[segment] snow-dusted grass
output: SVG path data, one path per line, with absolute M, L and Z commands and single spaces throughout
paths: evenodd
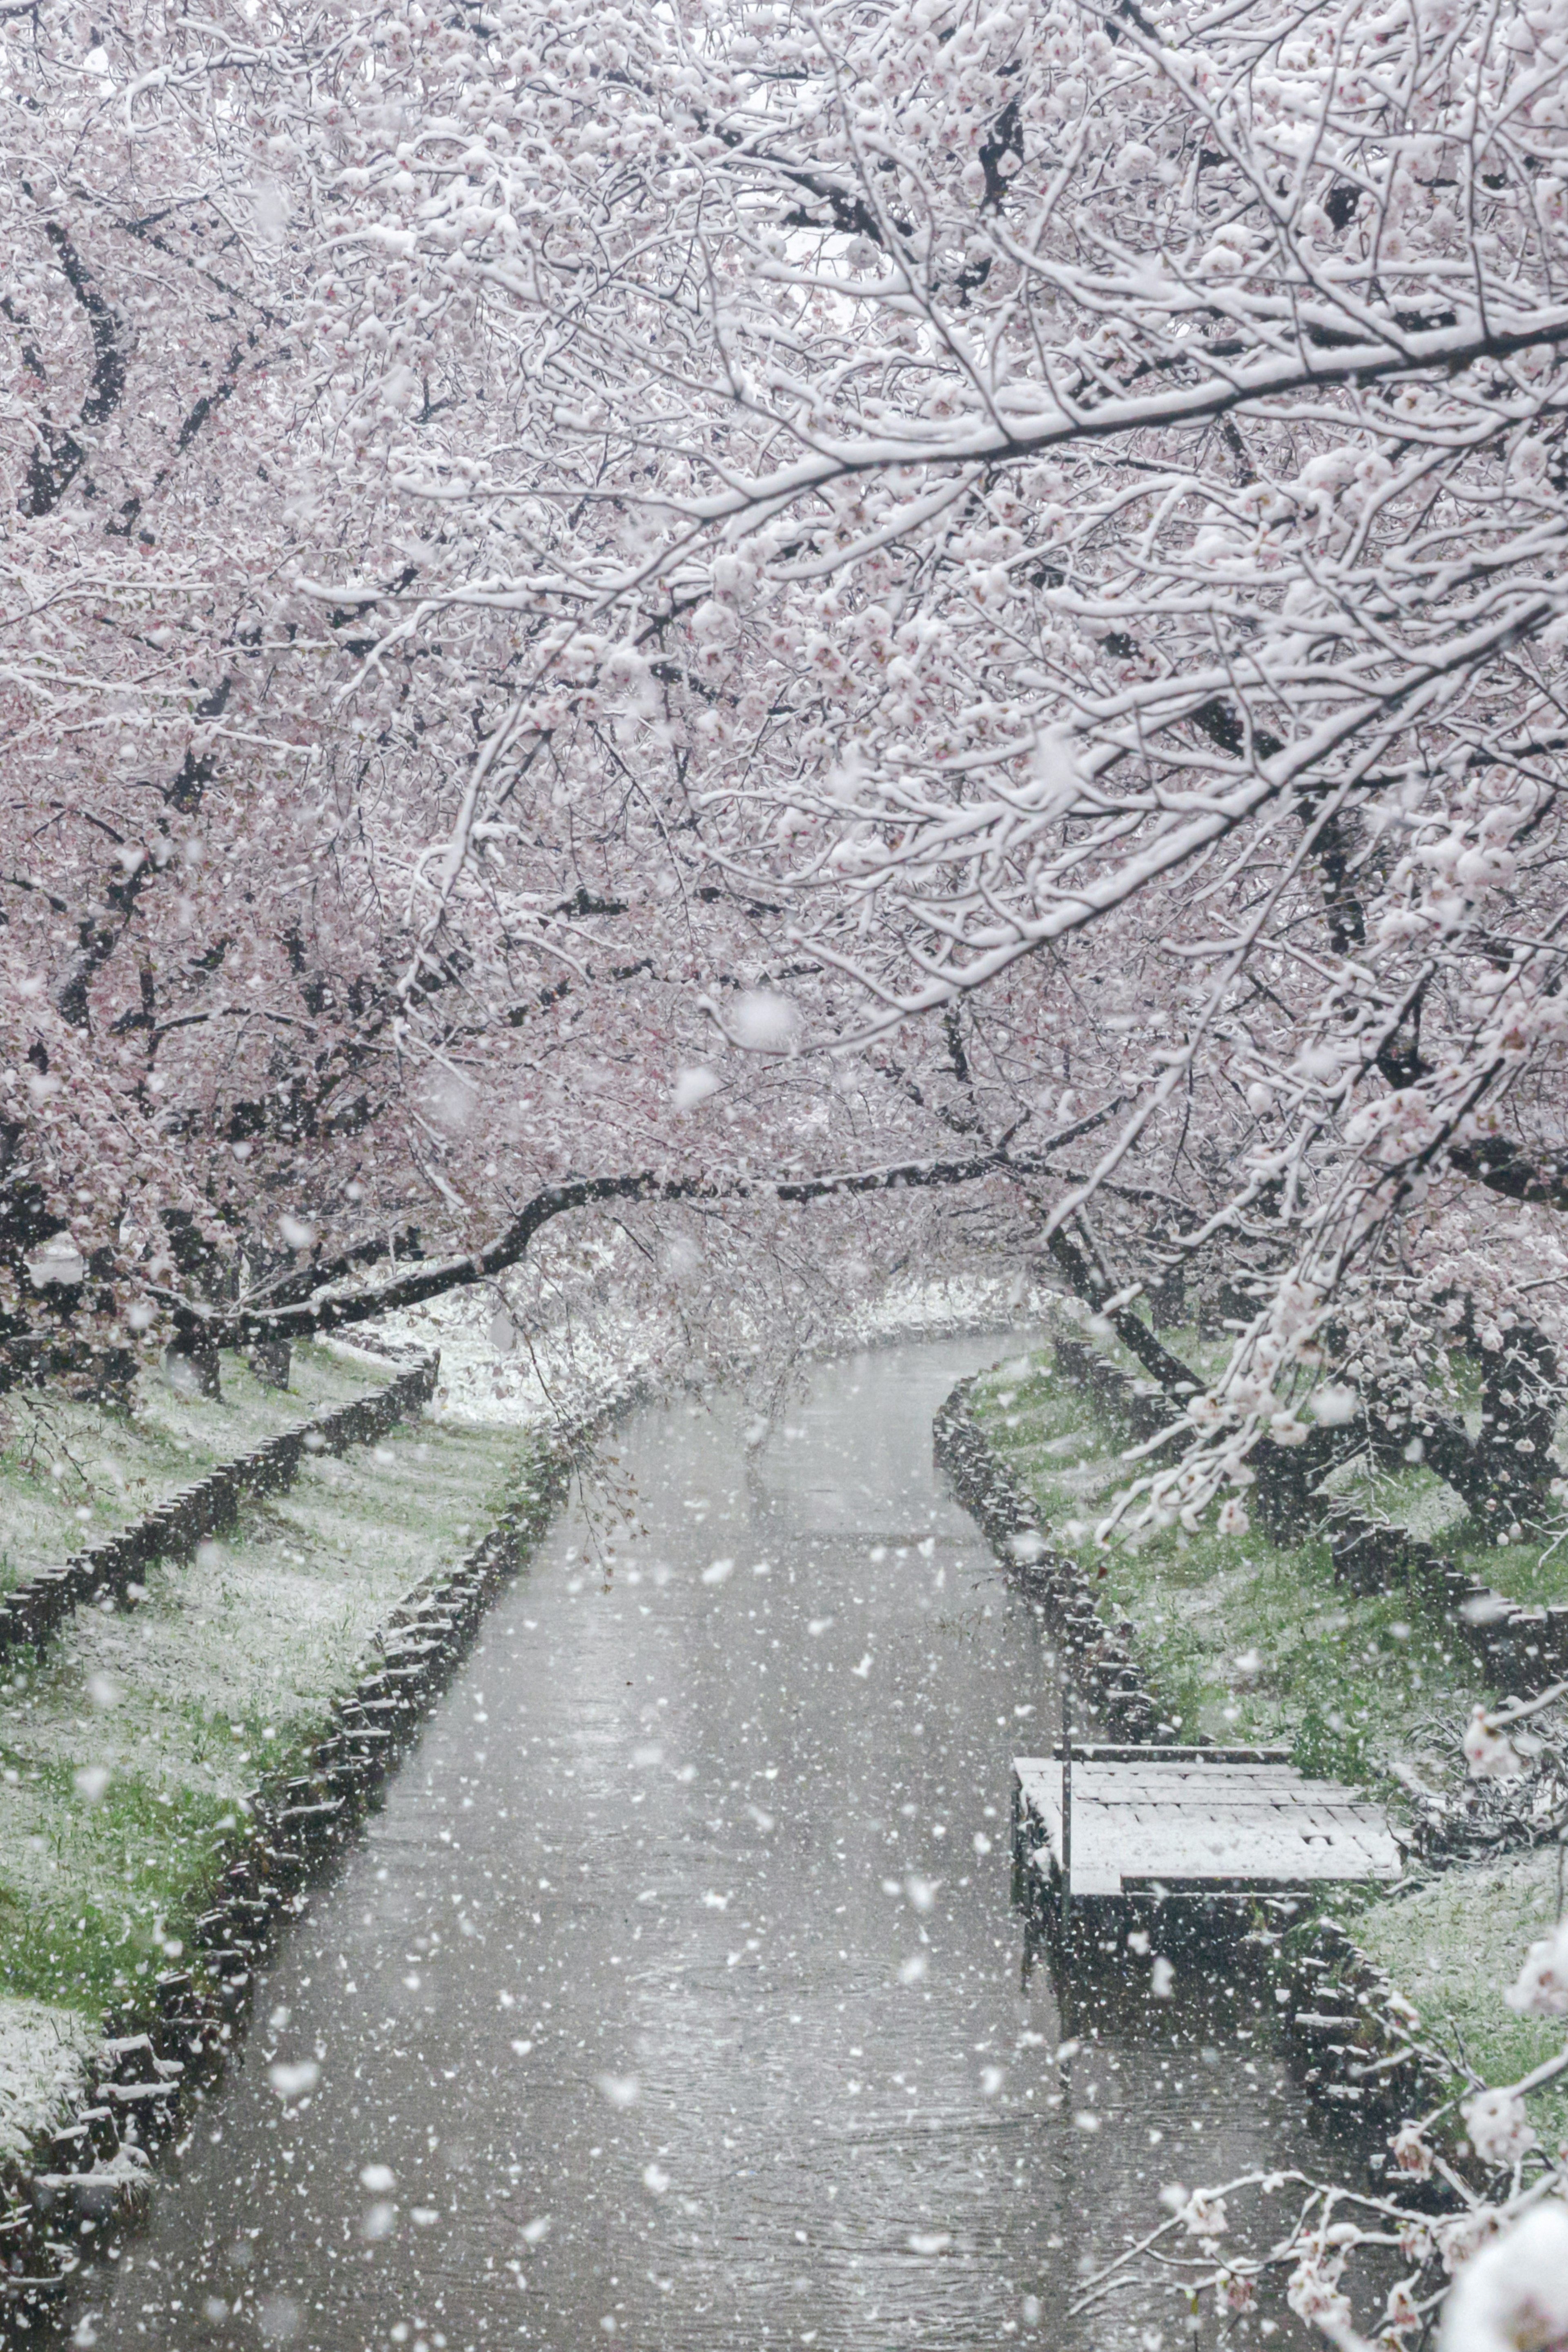
M 1554 1499 L 1549 1499 L 1522 1524 L 1519 1537 L 1502 1539 L 1479 1523 L 1455 1491 L 1429 1472 L 1415 1466 L 1394 1475 L 1356 1465 L 1350 1474 L 1330 1481 L 1331 1489 L 1373 1519 L 1400 1527 L 1431 1544 L 1478 1580 L 1521 1603 L 1535 1605 L 1568 1601 L 1568 1516 Z
M 25 1999 L 0 1996 L 0 2161 L 21 2159 L 38 2135 L 58 2125 L 80 2087 L 96 2038 L 92 2024 L 77 2011 Z
M 1277 1547 L 1256 1531 L 1231 1538 L 1170 1529 L 1100 1550 L 1089 1529 L 1132 1473 L 1121 1454 L 1125 1440 L 1095 1412 L 1081 1390 L 1058 1377 L 1048 1356 L 1016 1360 L 975 1383 L 973 1406 L 978 1424 L 1033 1496 L 1052 1541 L 1078 1557 L 1102 1594 L 1107 1619 L 1132 1621 L 1136 1654 L 1181 1735 L 1288 1742 L 1302 1769 L 1364 1780 L 1394 1762 L 1421 1769 L 1430 1763 L 1424 1748 L 1413 1754 L 1412 1726 L 1432 1716 L 1456 1726 L 1476 1699 L 1493 1696 L 1440 1610 L 1426 1605 L 1413 1590 L 1357 1597 L 1335 1580 L 1324 1542 Z
M 222 1397 L 214 1401 L 174 1387 L 155 1368 L 145 1370 L 135 1384 L 130 1410 L 21 1391 L 5 1399 L 0 1427 L 0 1590 L 7 1590 L 40 1567 L 58 1563 L 86 1545 L 142 1516 L 167 1495 L 268 1437 L 389 1381 L 395 1369 L 384 1360 L 310 1346 L 294 1350 L 289 1389 L 283 1392 L 259 1382 L 241 1357 L 226 1355 L 221 1360 Z
M 438 1420 L 537 1429 L 578 1417 L 592 1418 L 597 1409 L 631 1391 L 641 1379 L 654 1380 L 673 1352 L 673 1324 L 648 1313 L 616 1308 L 588 1297 L 560 1312 L 548 1328 L 498 1341 L 495 1305 L 488 1294 L 463 1291 L 386 1321 L 385 1332 L 399 1344 L 440 1349 L 441 1368 L 432 1411 Z
M 136 1608 L 78 1612 L 37 1670 L 16 1675 L 0 1697 L 0 1984 L 95 2021 L 169 1962 L 242 1826 L 241 1795 L 263 1772 L 301 1762 L 375 1629 L 404 1593 L 435 1567 L 455 1560 L 517 1492 L 535 1457 L 516 1431 L 401 1424 L 374 1448 L 307 1463 L 289 1494 L 247 1504 L 230 1539 L 203 1546 L 194 1564 L 153 1568 Z
M 1457 2057 L 1463 2055 L 1493 2084 L 1517 2080 L 1563 2045 L 1563 2021 L 1520 2017 L 1506 2006 L 1501 1994 L 1516 1979 L 1531 1943 L 1551 1933 L 1557 1915 L 1560 1864 L 1555 1847 L 1540 1847 L 1489 1864 L 1449 1872 L 1409 1896 L 1368 1904 L 1346 1922 L 1362 1948 L 1389 1973 L 1420 2014 L 1424 2030 Z M 1568 2131 L 1568 2084 L 1531 2099 L 1531 2120 L 1549 2146 Z
M 1459 1540 L 1444 1540 L 1444 1549 L 1468 1572 L 1511 1600 L 1529 1606 L 1568 1601 L 1568 1519 L 1554 1510 L 1546 1523 L 1527 1528 L 1524 1539 L 1505 1545 L 1488 1541 L 1479 1531 L 1468 1542 L 1461 1539 L 1472 1522 L 1464 1521 Z

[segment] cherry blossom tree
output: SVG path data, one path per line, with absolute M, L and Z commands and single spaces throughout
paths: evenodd
M 126 1371 L 143 1344 L 176 1341 L 205 1360 L 218 1339 L 272 1343 L 469 1282 L 494 1279 L 554 1216 L 644 1201 L 727 1202 L 849 1167 L 862 1197 L 931 1139 L 916 1107 L 870 1072 L 834 1087 L 795 1049 L 803 1012 L 777 983 L 777 909 L 710 875 L 672 741 L 652 772 L 636 775 L 593 695 L 568 698 L 501 806 L 477 813 L 520 666 L 547 672 L 560 653 L 547 613 L 479 604 L 451 630 L 383 628 L 380 588 L 472 582 L 487 528 L 413 494 L 387 462 L 402 352 L 417 348 L 438 384 L 420 396 L 455 446 L 520 397 L 503 353 L 472 365 L 462 319 L 380 329 L 381 282 L 333 280 L 333 189 L 398 100 L 367 68 L 410 56 L 394 22 L 351 10 L 266 25 L 243 12 L 32 12 L 7 24 L 8 426 L 1 1171 L 8 1372 L 103 1379 Z M 475 70 L 473 41 L 427 43 L 431 109 Z
M 184 26 L 126 16 L 98 41 L 66 11 L 13 42 L 13 74 L 47 91 L 18 154 L 16 499 L 27 524 L 15 625 L 50 639 L 19 671 L 19 827 L 45 801 L 20 761 L 89 742 L 81 814 L 117 861 L 86 892 L 19 860 L 10 948 L 67 1026 L 119 1029 L 122 1088 L 179 1096 L 126 1130 L 179 1142 L 154 1191 L 191 1182 L 190 1138 L 262 1155 L 244 1180 L 203 1173 L 183 1214 L 190 1260 L 280 1188 L 312 1232 L 375 1133 L 377 1228 L 423 1193 L 467 1248 L 489 1158 L 468 1179 L 416 1085 L 463 1104 L 478 1067 L 518 1096 L 515 1029 L 603 1017 L 631 1066 L 662 987 L 727 1034 L 721 982 L 788 969 L 807 1045 L 870 1054 L 887 1100 L 998 1139 L 1047 1116 L 1037 1065 L 1092 1061 L 1089 1108 L 1116 1118 L 1043 1213 L 1049 1234 L 1074 1230 L 1134 1153 L 1150 1227 L 1134 1266 L 1100 1251 L 1110 1297 L 1220 1242 L 1256 1264 L 1273 1293 L 1160 1507 L 1199 1507 L 1264 1431 L 1294 1436 L 1293 1384 L 1348 1288 L 1506 1333 L 1499 1242 L 1527 1250 L 1548 1334 L 1523 1351 L 1545 1377 L 1561 1277 L 1549 1083 L 1555 1046 L 1554 442 L 1559 63 L 1551 19 L 1252 9 L 1206 29 L 1076 6 L 1049 15 L 868 8 L 805 26 L 772 9 L 641 20 L 531 6 L 438 26 L 416 9 L 321 10 Z M 204 896 L 151 884 L 212 854 L 204 894 L 225 919 L 249 905 L 254 971 L 211 920 L 160 979 L 147 946 Z M 981 999 L 974 1027 L 1023 1048 L 985 1057 L 911 1024 Z M 34 952 L 75 925 L 73 961 Z M 51 677 L 68 642 L 69 712 Z
M 12 25 L 16 110 L 16 640 L 15 992 L 16 1102 L 47 1125 L 94 1114 L 96 1145 L 10 1147 L 16 1240 L 57 1274 L 109 1256 L 178 1318 L 226 1239 L 307 1328 L 306 1248 L 335 1279 L 438 1225 L 453 1265 L 500 1245 L 533 1193 L 498 1214 L 496 1157 L 453 1142 L 489 1097 L 550 1111 L 560 1140 L 531 1172 L 671 1181 L 668 1046 L 682 1020 L 753 1055 L 776 1093 L 784 1044 L 872 1069 L 884 1139 L 930 1151 L 957 1129 L 1007 1158 L 1067 1272 L 1103 1307 L 1223 1250 L 1272 1293 L 1153 1509 L 1201 1507 L 1267 1432 L 1291 1440 L 1331 1310 L 1383 1331 L 1392 1294 L 1414 1332 L 1456 1308 L 1478 1340 L 1507 1338 L 1522 1249 L 1544 1334 L 1511 1352 L 1548 1380 L 1556 1309 L 1554 560 L 1558 61 L 1550 20 L 1252 9 L 1208 28 L 1076 6 L 1057 12 L 711 9 L 650 21 L 532 5 L 437 26 L 419 9 L 331 9 L 86 27 L 68 10 Z M 601 1029 L 645 1165 L 556 1114 L 560 1066 Z M 1392 1435 L 1442 1439 L 1409 1351 L 1365 1369 Z M 781 982 L 794 1003 L 787 1040 L 726 1021 L 725 984 Z M 1087 1133 L 1099 1141 L 1058 1179 L 1041 1130 Z M 1113 1318 L 1168 1386 L 1189 1389 L 1121 1304 Z M 68 1201 L 65 1171 L 88 1156 L 114 1179 Z M 1125 1234 L 1088 1232 L 1089 1198 L 1121 1202 Z
M 402 144 L 364 135 L 345 186 L 342 290 L 363 332 L 373 277 L 384 331 L 417 314 L 515 353 L 517 404 L 464 441 L 377 424 L 409 499 L 487 520 L 486 565 L 381 597 L 378 626 L 458 641 L 503 606 L 537 623 L 536 666 L 504 698 L 447 839 L 455 870 L 542 759 L 587 781 L 602 710 L 630 765 L 673 772 L 712 875 L 774 907 L 823 991 L 802 989 L 805 1050 L 876 1067 L 881 1087 L 987 1155 L 1035 1202 L 1062 1268 L 1186 1411 L 1192 1440 L 1134 1498 L 1151 1515 L 1195 1514 L 1275 1456 L 1299 1461 L 1347 1409 L 1503 1507 L 1539 1488 L 1560 1337 L 1559 860 L 1563 28 L 1553 12 L 1374 6 L 1187 12 L 1076 5 L 1048 12 L 916 6 L 508 17 L 457 131 L 406 105 Z M 1466 2122 L 1482 2165 L 1533 2158 L 1500 2193 L 1473 2192 L 1454 2259 L 1502 2234 L 1453 2306 L 1458 2345 L 1540 2334 L 1557 2171 L 1529 2147 L 1519 2087 L 1474 2093 Z M 1140 1296 L 1219 1250 L 1260 1293 L 1225 1378 L 1192 1381 L 1136 1310 Z M 1402 2230 L 1322 2192 L 1292 2247 L 1292 2300 L 1332 2341 L 1358 2341 L 1338 2273 L 1352 2244 Z M 1492 1460 L 1477 1462 L 1440 1393 L 1449 1337 L 1491 1360 Z M 1394 2341 L 1425 2321 L 1433 2241 L 1385 2320 Z
M 1247 0 L 1233 9 L 1013 0 L 693 0 L 638 12 L 566 0 L 310 0 L 99 13 L 41 0 L 4 16 L 5 790 L 0 851 L 0 1310 L 8 1375 L 110 1378 L 153 1342 L 271 1344 L 506 1275 L 561 1218 L 726 1218 L 734 1282 L 807 1204 L 835 1237 L 799 1277 L 952 1244 L 948 1195 L 1014 1217 L 1163 1385 L 1180 1425 L 1125 1507 L 1157 1518 L 1299 1484 L 1344 1431 L 1427 1459 L 1500 1515 L 1539 1496 L 1563 1330 L 1561 909 L 1568 23 L 1557 0 L 1500 12 L 1470 0 Z M 1226 1374 L 1199 1379 L 1156 1328 L 1189 1285 L 1225 1276 L 1239 1336 Z M 1349 2343 L 1329 2203 L 1302 2224 L 1299 2308 Z M 1520 2142 L 1514 2186 L 1479 2200 L 1474 2231 L 1550 2228 L 1551 2161 Z M 1453 1344 L 1480 1352 L 1494 1418 L 1478 1450 L 1445 1392 Z M 1512 2326 L 1478 2255 L 1451 2326 L 1467 2352 Z
M 1556 1125 L 1557 589 L 1562 58 L 1551 13 L 1250 7 L 1221 22 L 1075 5 L 1053 10 L 857 6 L 816 16 L 723 6 L 650 18 L 522 6 L 457 29 L 392 11 L 358 19 L 365 67 L 339 80 L 307 140 L 331 259 L 312 292 L 322 370 L 370 488 L 419 541 L 417 571 L 319 569 L 295 597 L 358 616 L 365 693 L 427 646 L 492 697 L 421 886 L 426 920 L 444 924 L 479 866 L 506 863 L 520 803 L 594 801 L 609 769 L 678 816 L 708 887 L 744 893 L 795 960 L 807 1046 L 867 1058 L 937 1122 L 1035 1143 L 1076 1055 L 1082 1110 L 1116 1115 L 1040 1213 L 1081 1261 L 1090 1197 L 1143 1200 L 1137 1248 L 1098 1247 L 1100 1304 L 1224 1249 L 1269 1290 L 1189 1453 L 1148 1506 L 1201 1509 L 1266 1433 L 1289 1443 L 1324 1351 L 1375 1391 L 1387 1439 L 1460 1451 L 1415 1358 L 1446 1314 L 1511 1360 L 1499 1385 L 1550 1381 L 1563 1279 Z M 1354 1333 L 1385 1331 L 1391 1298 L 1408 1338 L 1363 1366 Z M 955 1005 L 977 1035 L 953 1054 Z

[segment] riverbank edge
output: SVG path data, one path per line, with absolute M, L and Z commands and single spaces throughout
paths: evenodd
M 155 2158 L 216 2084 L 247 2022 L 257 1977 L 279 1927 L 304 1910 L 312 1886 L 329 1871 L 471 1643 L 499 1588 L 521 1569 L 558 1508 L 584 1450 L 605 1425 L 637 1402 L 644 1385 L 636 1378 L 552 1432 L 518 1430 L 519 1456 L 528 1455 L 528 1495 L 451 1565 L 430 1570 L 394 1605 L 366 1643 L 357 1677 L 332 1699 L 318 1723 L 309 1775 L 267 1776 L 240 1801 L 246 1829 L 212 1877 L 210 1907 L 196 1919 L 190 1961 L 154 1979 L 144 2000 L 109 2017 L 90 2060 L 90 2081 L 0 2174 L 0 2345 L 58 2338 L 83 2241 L 103 2242 L 140 2220 L 153 2190 Z M 421 1410 L 434 1391 L 439 1359 L 435 1350 L 414 1371 Z M 402 1415 L 394 1413 L 365 1433 L 367 1443 Z
M 1338 2118 L 1371 2130 L 1429 2110 L 1453 2098 L 1458 2084 L 1444 2055 L 1416 2039 L 1415 2009 L 1331 1914 L 1323 1913 L 1293 1930 L 1258 1925 L 1250 1938 L 1264 1956 L 1284 2021 L 1292 2071 L 1312 2103 Z M 1079 1689 L 1120 1744 L 1155 1745 L 1175 1729 L 1157 1694 L 1141 1680 L 1128 1643 L 1135 1627 L 1108 1625 L 1077 1559 L 1047 1544 L 1033 1507 L 973 1418 L 969 1403 L 979 1372 L 956 1383 L 933 1420 L 933 1455 L 1020 1591 L 1039 1609 L 1053 1635 L 1072 1658 Z M 1380 2157 L 1371 2159 L 1374 2171 L 1391 2168 Z
M 1331 1575 L 1349 1595 L 1385 1597 L 1400 1582 L 1498 1691 L 1535 1698 L 1560 1683 L 1568 1662 L 1568 1603 L 1536 1606 L 1515 1602 L 1471 1574 L 1439 1546 L 1418 1538 L 1400 1525 L 1373 1520 L 1361 1510 L 1338 1501 L 1330 1518 L 1328 1553 Z M 1153 1435 L 1169 1416 L 1160 1391 L 1071 1331 L 1053 1328 L 1052 1352 L 1058 1379 L 1081 1385 L 1106 1422 L 1120 1424 L 1135 1444 Z M 1476 1783 L 1467 1780 L 1451 1795 L 1423 1787 L 1415 1775 L 1396 1774 L 1400 1801 L 1411 1820 L 1408 1847 L 1434 1874 L 1481 1860 L 1471 1834 Z M 1413 1890 L 1391 1890 L 1395 1900 Z

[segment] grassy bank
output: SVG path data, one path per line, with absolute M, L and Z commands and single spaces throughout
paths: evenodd
M 1392 1763 L 1436 1786 L 1458 1770 L 1452 1731 L 1475 1701 L 1494 1696 L 1441 1611 L 1403 1586 L 1386 1594 L 1353 1595 L 1334 1579 L 1327 1542 L 1316 1538 L 1284 1548 L 1254 1531 L 1232 1538 L 1166 1528 L 1100 1549 L 1092 1528 L 1132 1474 L 1122 1456 L 1127 1440 L 1045 1356 L 1016 1360 L 981 1378 L 972 1393 L 974 1420 L 1033 1498 L 1054 1543 L 1079 1558 L 1110 1622 L 1130 1621 L 1135 1653 L 1177 1736 L 1288 1743 L 1303 1770 L 1393 1783 Z
M 1535 1848 L 1498 1861 L 1451 1871 L 1405 1896 L 1363 1904 L 1345 1922 L 1366 1953 L 1388 1972 L 1419 2012 L 1425 2032 L 1458 2058 L 1462 2053 L 1490 2083 L 1519 2079 L 1563 2045 L 1563 2021 L 1514 2015 L 1500 1996 L 1516 1979 L 1531 1944 L 1551 1932 L 1557 1915 L 1559 1862 L 1555 1848 Z M 1568 2084 L 1531 2097 L 1531 2120 L 1548 2147 L 1568 2134 Z
M 275 1433 L 385 1383 L 395 1371 L 365 1359 L 346 1360 L 321 1346 L 296 1348 L 287 1392 L 259 1382 L 241 1356 L 221 1357 L 221 1398 L 210 1399 L 173 1385 L 152 1366 L 138 1376 L 127 1408 L 19 1391 L 5 1397 L 0 1428 L 0 1592 L 138 1518 L 172 1492 Z
M 247 1500 L 229 1537 L 203 1546 L 193 1563 L 154 1567 L 134 1608 L 79 1611 L 62 1629 L 41 1666 L 14 1674 L 0 1692 L 0 2142 L 16 2135 L 6 2115 L 37 2097 L 58 2050 L 98 2028 L 109 2010 L 123 2013 L 180 1955 L 243 1828 L 243 1794 L 262 1774 L 302 1765 L 374 1632 L 405 1592 L 434 1568 L 454 1561 L 528 1485 L 537 1443 L 519 1431 L 422 1421 L 399 1425 L 374 1447 L 308 1459 L 288 1494 Z M 8 2098 L 5 2059 L 14 2049 L 16 2080 Z
M 1360 1471 L 1331 1480 L 1331 1491 L 1370 1518 L 1404 1528 L 1432 1545 L 1472 1578 L 1514 1601 L 1531 1606 L 1568 1601 L 1568 1517 L 1554 1498 L 1544 1502 L 1520 1526 L 1518 1536 L 1482 1528 L 1457 1494 L 1429 1472 L 1416 1467 L 1394 1473 Z

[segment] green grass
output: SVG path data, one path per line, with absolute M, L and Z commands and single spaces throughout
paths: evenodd
M 1554 1500 L 1547 1500 L 1523 1525 L 1521 1538 L 1500 1542 L 1497 1534 L 1479 1526 L 1460 1497 L 1430 1472 L 1415 1466 L 1394 1476 L 1384 1472 L 1369 1473 L 1359 1464 L 1351 1475 L 1339 1475 L 1329 1481 L 1331 1491 L 1376 1520 L 1401 1527 L 1427 1542 L 1480 1582 L 1521 1603 L 1535 1605 L 1568 1601 L 1568 1516 Z
M 1444 1545 L 1445 1552 L 1468 1572 L 1513 1601 L 1533 1606 L 1568 1601 L 1568 1523 L 1554 1516 L 1538 1533 L 1533 1526 L 1527 1530 L 1526 1540 L 1504 1546 L 1478 1540 Z
M 1380 1595 L 1354 1595 L 1335 1580 L 1326 1543 L 1316 1539 L 1281 1548 L 1254 1531 L 1228 1538 L 1165 1528 L 1099 1549 L 1091 1528 L 1135 1471 L 1121 1456 L 1126 1439 L 1094 1412 L 1080 1390 L 1058 1378 L 1047 1356 L 1009 1365 L 976 1382 L 973 1403 L 979 1425 L 1031 1492 L 1053 1542 L 1079 1559 L 1109 1621 L 1131 1620 L 1134 1652 L 1178 1736 L 1289 1743 L 1301 1769 L 1362 1781 L 1381 1780 L 1389 1759 L 1430 1769 L 1426 1745 L 1412 1731 L 1426 1718 L 1456 1727 L 1476 1699 L 1494 1696 L 1439 1611 L 1405 1587 Z
M 81 2012 L 96 2024 L 110 2007 L 132 2001 L 145 1980 L 174 1964 L 184 1946 L 180 1931 L 199 1913 L 239 1833 L 240 1814 L 233 1801 L 186 1788 L 167 1790 L 138 1776 L 119 1775 L 99 1803 L 89 1804 L 77 1792 L 68 1766 L 39 1768 L 12 1760 L 13 1751 L 0 1750 L 20 1781 L 5 1810 L 20 1806 L 42 1867 L 59 1881 L 42 1894 L 32 1888 L 0 1887 L 0 1979 L 6 1991 Z
M 1481 1527 L 1455 1490 L 1419 1465 L 1369 1465 L 1364 1456 L 1330 1475 L 1326 1491 L 1373 1519 L 1404 1528 L 1432 1544 L 1480 1582 L 1521 1603 L 1534 1605 L 1568 1601 L 1568 1513 L 1554 1500 L 1545 1498 L 1515 1541 L 1499 1542 L 1499 1529 Z M 1479 1369 L 1462 1350 L 1455 1349 L 1440 1369 L 1447 1409 L 1464 1419 L 1473 1437 L 1480 1427 L 1481 1391 Z M 1217 1376 L 1229 1359 L 1229 1340 L 1205 1340 L 1192 1328 L 1162 1334 L 1173 1354 L 1206 1380 Z M 1125 1371 L 1145 1380 L 1143 1369 L 1105 1326 L 1095 1344 Z M 1567 1420 L 1561 1427 L 1556 1453 L 1568 1463 Z
M 1563 2020 L 1519 2017 L 1504 2004 L 1503 1992 L 1515 1980 L 1531 1943 L 1552 1931 L 1557 1910 L 1558 1861 L 1555 1848 L 1536 1848 L 1491 1864 L 1448 1872 L 1406 1897 L 1366 1903 L 1345 1922 L 1363 1949 L 1388 1972 L 1419 2012 L 1425 2031 L 1456 2055 L 1463 2053 L 1489 2082 L 1498 2085 L 1518 2079 L 1563 2046 L 1568 2029 Z M 1568 2085 L 1560 2084 L 1531 2098 L 1530 2116 L 1544 2144 L 1552 2147 L 1568 2130 Z
M 399 1425 L 374 1447 L 308 1461 L 287 1495 L 247 1503 L 232 1535 L 186 1564 L 155 1566 L 134 1609 L 78 1612 L 38 1667 L 13 1675 L 0 1693 L 0 1990 L 100 2020 L 110 2009 L 134 2011 L 159 1969 L 172 1966 L 244 1830 L 241 1797 L 268 1771 L 300 1769 L 373 1633 L 404 1594 L 434 1569 L 454 1562 L 526 1487 L 538 1466 L 532 1441 L 515 1430 L 415 1422 Z M 78 1782 L 83 1769 L 109 1772 L 100 1791 Z
M 9 1590 L 41 1566 L 51 1565 L 140 1517 L 163 1496 L 264 1439 L 349 1399 L 383 1386 L 394 1375 L 391 1368 L 344 1360 L 321 1346 L 295 1349 L 288 1392 L 259 1382 L 241 1357 L 226 1354 L 221 1360 L 222 1397 L 215 1401 L 175 1390 L 152 1367 L 138 1376 L 129 1410 L 19 1391 L 7 1397 L 0 1412 L 0 1495 L 4 1496 L 4 1532 L 0 1538 L 0 1591 Z

